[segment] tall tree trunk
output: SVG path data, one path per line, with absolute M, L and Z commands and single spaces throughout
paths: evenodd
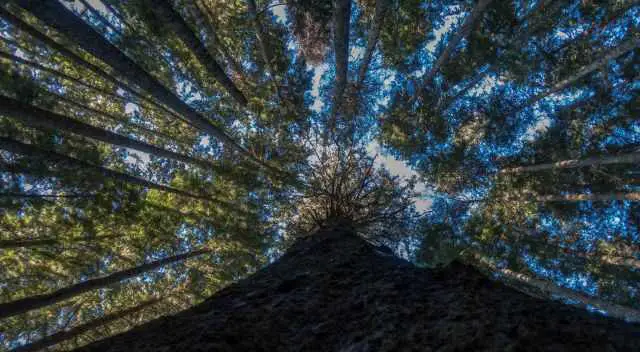
M 138 130 L 150 137 L 163 138 L 167 141 L 190 144 L 190 143 L 176 139 L 175 137 L 161 131 L 151 129 L 139 124 L 128 121 L 128 117 L 124 116 L 120 116 L 93 108 L 87 105 L 69 98 L 65 96 L 56 94 L 43 90 L 44 93 L 49 95 L 56 100 L 83 110 L 97 116 L 101 116 L 118 124 L 122 124 L 130 128 Z
M 632 308 L 619 305 L 598 299 L 578 292 L 573 290 L 558 286 L 549 281 L 537 279 L 524 274 L 518 273 L 506 268 L 501 268 L 491 261 L 477 253 L 474 253 L 469 256 L 474 264 L 479 266 L 487 268 L 492 272 L 502 275 L 508 280 L 512 280 L 521 285 L 534 287 L 543 292 L 550 297 L 557 296 L 579 302 L 582 307 L 592 307 L 606 312 L 609 316 L 632 322 L 640 322 L 640 311 Z
M 24 248 L 39 247 L 43 247 L 55 245 L 58 241 L 54 239 L 36 239 L 34 240 L 0 240 L 0 249 Z
M 593 263 L 600 267 L 605 272 L 611 273 L 617 277 L 633 277 L 634 281 L 640 279 L 640 260 L 633 257 L 633 253 L 609 255 L 597 250 L 594 252 L 586 252 L 573 249 L 560 245 L 560 241 L 551 242 L 540 234 L 537 234 L 534 230 L 511 225 L 507 231 L 515 235 L 510 237 L 518 244 L 528 244 L 530 247 L 531 254 L 542 253 L 549 254 L 553 257 L 559 257 L 572 263 L 579 267 L 586 267 L 589 263 Z
M 465 96 L 469 90 L 473 88 L 486 77 L 492 72 L 492 68 L 490 64 L 489 67 L 482 72 L 478 73 L 461 89 L 455 94 L 446 96 L 444 100 L 440 105 L 441 111 L 445 111 L 449 108 L 451 104 L 461 97 Z
M 84 347 L 79 351 L 135 351 L 171 349 L 189 351 L 200 349 L 227 351 L 393 351 L 416 345 L 421 350 L 476 350 L 493 351 L 543 349 L 551 346 L 558 350 L 569 350 L 587 343 L 592 350 L 626 350 L 635 348 L 640 341 L 636 327 L 556 302 L 533 298 L 487 278 L 472 267 L 455 262 L 443 269 L 422 269 L 393 256 L 386 247 L 377 247 L 355 235 L 348 225 L 324 229 L 300 239 L 280 259 L 246 279 L 229 286 L 197 306 L 171 317 L 155 320 L 128 332 Z
M 135 277 L 146 272 L 153 270 L 165 265 L 182 261 L 211 252 L 209 249 L 202 249 L 166 258 L 114 273 L 104 277 L 94 279 L 90 279 L 62 289 L 46 294 L 38 295 L 0 304 L 0 319 L 9 317 L 28 312 L 32 310 L 48 306 L 74 297 L 86 292 L 110 286 L 124 280 Z
M 105 177 L 124 182 L 162 191 L 193 198 L 217 202 L 223 202 L 207 196 L 194 194 L 164 185 L 154 183 L 141 178 L 105 168 L 101 166 L 97 166 L 85 161 L 61 154 L 53 151 L 41 149 L 32 145 L 23 143 L 4 137 L 0 137 L 0 149 L 27 156 L 50 163 L 62 164 L 56 166 L 70 169 L 83 170 L 87 170 Z M 11 170 L 11 165 L 3 166 L 4 169 Z M 47 173 L 58 174 L 56 171 L 48 170 Z M 14 168 L 13 172 L 22 172 L 22 170 Z
M 335 130 L 335 122 L 336 116 L 341 110 L 347 85 L 349 46 L 349 35 L 351 8 L 351 0 L 334 0 L 333 34 L 335 62 L 335 83 L 333 105 L 332 122 L 329 127 L 331 131 Z
M 147 6 L 153 11 L 155 15 L 172 33 L 177 35 L 181 40 L 192 52 L 198 60 L 207 70 L 227 91 L 240 105 L 247 106 L 247 100 L 242 93 L 224 71 L 215 59 L 215 56 L 210 54 L 204 45 L 181 16 L 180 14 L 175 11 L 169 0 L 155 0 L 153 1 L 147 1 Z
M 119 30 L 120 29 L 115 28 L 107 18 L 102 15 L 102 13 L 86 0 L 80 0 L 83 6 L 87 9 L 103 23 L 106 27 L 110 29 L 115 33 L 121 36 L 124 34 Z
M 498 173 L 503 174 L 519 174 L 527 172 L 534 172 L 548 170 L 588 167 L 613 164 L 635 164 L 640 163 L 640 152 L 633 152 L 631 153 L 614 156 L 604 156 L 581 159 L 571 159 L 550 163 L 536 164 L 538 165 L 523 166 L 503 169 Z
M 485 10 L 486 8 L 493 0 L 479 0 L 469 15 L 465 19 L 462 25 L 449 41 L 445 48 L 424 78 L 423 81 L 425 85 L 431 82 L 431 81 L 442 65 L 447 62 L 449 58 L 463 38 L 464 39 L 470 33 L 474 26 Z
M 129 93 L 137 99 L 148 103 L 175 118 L 182 119 L 179 115 L 153 100 L 139 93 L 133 88 L 117 79 L 99 67 L 85 60 L 81 57 L 65 47 L 50 38 L 9 12 L 0 6 L 0 16 L 2 17 L 18 29 L 27 33 L 39 41 L 63 55 L 70 60 L 76 65 L 84 68 L 104 79 L 108 82 L 116 86 L 121 88 Z
M 253 24 L 257 39 L 260 53 L 270 74 L 271 81 L 281 102 L 287 104 L 288 100 L 283 96 L 278 78 L 281 73 L 277 72 L 276 68 L 274 65 L 274 60 L 271 51 L 267 42 L 267 34 L 258 17 L 257 5 L 255 0 L 246 0 L 249 14 Z
M 143 302 L 134 307 L 111 313 L 72 328 L 68 330 L 64 330 L 45 337 L 37 341 L 27 345 L 19 347 L 13 350 L 15 352 L 29 352 L 41 350 L 59 343 L 70 339 L 115 321 L 135 314 L 150 306 L 151 306 L 163 300 L 160 298 L 154 298 Z
M 17 56 L 1 52 L 0 53 L 0 58 L 4 58 L 10 60 L 14 63 L 22 64 L 53 75 L 77 85 L 105 95 L 111 98 L 126 102 L 127 99 L 113 92 L 103 88 L 98 87 L 83 81 L 83 80 L 66 74 L 60 71 L 53 69 L 32 61 L 23 59 Z M 3 37 L 1 40 L 5 40 Z
M 624 193 L 620 192 L 618 193 L 607 193 L 585 194 L 576 194 L 554 195 L 541 195 L 535 196 L 536 201 L 541 202 L 566 202 L 589 201 L 595 201 L 604 202 L 617 200 L 621 201 L 625 200 L 630 201 L 640 201 L 640 192 L 632 192 Z
M 0 197 L 4 197 L 27 198 L 93 198 L 96 196 L 93 194 L 42 194 L 20 193 L 6 193 L 2 192 L 4 193 L 0 193 Z
M 546 91 L 533 96 L 529 99 L 511 114 L 515 114 L 525 109 L 526 108 L 534 105 L 541 100 L 572 85 L 586 76 L 607 65 L 612 60 L 640 46 L 640 38 L 635 38 L 627 41 L 612 50 L 606 55 L 583 67 L 579 71 L 573 75 L 556 83 Z
M 218 170 L 215 164 L 209 162 L 167 150 L 111 132 L 76 120 L 23 103 L 17 100 L 0 95 L 0 113 L 11 118 L 19 120 L 29 125 L 44 128 L 57 129 L 97 140 L 114 145 L 133 149 L 153 155 L 200 166 L 206 169 L 211 169 Z
M 165 104 L 189 121 L 196 127 L 218 139 L 229 148 L 239 152 L 256 164 L 274 171 L 276 170 L 258 158 L 229 136 L 226 132 L 212 124 L 209 120 L 197 112 L 117 48 L 70 11 L 62 4 L 56 1 L 15 0 L 20 6 L 35 16 L 40 20 L 63 34 L 92 55 L 99 58 L 117 72 L 133 82 L 159 101 Z
M 210 8 L 202 3 L 201 0 L 196 0 L 194 10 L 195 14 L 193 15 L 200 19 L 208 29 L 208 41 L 212 47 L 214 47 L 221 55 L 225 60 L 229 62 L 234 72 L 240 77 L 240 81 L 245 85 L 249 83 L 246 76 L 244 69 L 236 59 L 230 52 L 226 45 L 222 42 L 218 36 L 217 29 L 215 21 L 215 17 Z
M 362 86 L 369 68 L 376 45 L 378 41 L 382 26 L 384 22 L 384 17 L 388 7 L 389 0 L 376 0 L 374 19 L 369 30 L 367 41 L 367 46 L 359 70 L 356 84 L 358 88 Z

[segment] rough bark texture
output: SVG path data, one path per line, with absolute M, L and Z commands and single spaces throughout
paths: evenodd
M 201 304 L 179 314 L 159 319 L 120 335 L 87 346 L 80 351 L 437 351 L 566 351 L 628 351 L 640 347 L 640 326 L 602 317 L 558 303 L 533 298 L 487 278 L 471 267 L 455 262 L 445 269 L 433 270 L 421 269 L 391 255 L 389 251 L 373 245 L 341 229 L 319 231 L 316 235 L 299 240 L 281 259 L 248 278 L 228 287 Z

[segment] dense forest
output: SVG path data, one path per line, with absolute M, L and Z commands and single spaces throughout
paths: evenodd
M 345 224 L 369 243 L 386 249 L 419 267 L 441 269 L 462 262 L 475 267 L 486 276 L 532 296 L 633 324 L 640 321 L 640 2 L 636 0 L 269 0 L 12 0 L 0 2 L 0 350 L 73 349 L 198 305 L 227 286 L 278 262 L 293 244 L 338 223 Z

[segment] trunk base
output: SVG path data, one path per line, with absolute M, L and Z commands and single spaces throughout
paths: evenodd
M 489 279 L 473 268 L 456 262 L 442 270 L 430 270 L 418 268 L 355 236 L 334 229 L 299 241 L 281 259 L 248 278 L 224 289 L 203 303 L 177 315 L 161 318 L 127 332 L 87 346 L 81 351 L 468 351 L 567 351 L 635 351 L 640 345 L 640 326 L 606 318 L 560 304 L 530 297 Z

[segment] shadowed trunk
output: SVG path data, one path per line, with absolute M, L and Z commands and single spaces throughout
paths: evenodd
M 526 108 L 534 105 L 543 99 L 553 94 L 571 86 L 586 76 L 607 65 L 613 60 L 640 46 L 640 39 L 635 38 L 627 41 L 621 44 L 617 47 L 611 50 L 607 55 L 596 60 L 590 64 L 583 67 L 576 73 L 567 78 L 556 83 L 547 90 L 530 98 L 511 114 L 516 114 Z
M 76 120 L 23 103 L 17 100 L 0 95 L 0 113 L 4 115 L 23 122 L 28 125 L 43 128 L 57 129 L 86 137 L 114 145 L 133 149 L 153 155 L 200 166 L 206 169 L 213 169 L 218 171 L 218 167 L 212 163 L 185 155 L 177 153 L 139 141 Z
M 202 255 L 211 252 L 211 250 L 203 249 L 190 252 L 166 258 L 114 273 L 104 277 L 89 280 L 46 294 L 38 295 L 0 304 L 0 319 L 9 317 L 28 312 L 32 310 L 48 306 L 74 297 L 86 292 L 106 287 L 127 279 L 137 276 L 165 265 L 186 260 L 193 257 Z
M 93 73 L 118 87 L 122 88 L 138 99 L 146 102 L 166 113 L 177 118 L 181 117 L 164 106 L 138 92 L 133 88 L 117 79 L 97 66 L 85 60 L 78 55 L 39 31 L 1 7 L 0 8 L 0 16 L 17 28 L 27 33 L 39 41 L 63 55 L 79 67 L 83 67 Z
M 358 76 L 356 85 L 359 89 L 364 82 L 377 43 L 388 5 L 388 0 L 376 0 L 374 19 L 369 30 L 367 41 L 367 46 L 358 72 Z
M 47 247 L 55 245 L 58 241 L 55 239 L 25 239 L 23 240 L 0 240 L 0 249 L 24 248 L 39 247 Z
M 221 141 L 227 147 L 241 153 L 254 163 L 272 169 L 271 167 L 251 153 L 227 134 L 225 131 L 213 124 L 206 118 L 193 109 L 125 54 L 65 7 L 64 5 L 56 1 L 42 1 L 16 0 L 17 4 L 46 24 L 56 29 L 92 55 L 100 59 L 122 75 L 128 78 L 156 99 L 174 110 L 196 127 Z
M 105 315 L 103 317 L 92 320 L 84 324 L 76 326 L 70 329 L 61 331 L 43 338 L 33 343 L 14 349 L 13 352 L 28 352 L 41 350 L 45 348 L 76 337 L 84 333 L 95 329 L 120 319 L 128 317 L 137 313 L 148 307 L 160 302 L 163 299 L 150 299 L 134 307 L 113 313 Z
M 335 86 L 333 112 L 334 117 L 341 109 L 347 84 L 349 48 L 349 26 L 351 10 L 351 0 L 335 0 L 334 11 L 334 27 L 333 31 L 335 56 Z M 335 124 L 329 128 L 335 128 Z
M 482 15 L 486 8 L 493 0 L 479 0 L 469 15 L 465 19 L 462 25 L 452 37 L 449 41 L 447 45 L 423 80 L 424 84 L 430 83 L 434 76 L 439 71 L 441 66 L 449 60 L 449 58 L 453 53 L 460 42 L 470 33 L 478 19 Z
M 393 256 L 386 247 L 377 247 L 354 235 L 346 227 L 319 230 L 316 234 L 298 240 L 282 258 L 248 278 L 226 288 L 199 305 L 176 315 L 159 319 L 127 332 L 84 347 L 79 351 L 142 351 L 159 350 L 194 351 L 393 351 L 404 350 L 431 351 L 584 350 L 631 350 L 640 343 L 638 327 L 555 302 L 533 298 L 487 278 L 472 267 L 456 262 L 443 269 L 422 269 Z
M 210 53 L 185 21 L 180 14 L 176 12 L 171 4 L 168 0 L 157 1 L 148 2 L 148 6 L 166 27 L 166 29 L 176 34 L 195 56 L 200 63 L 206 68 L 208 73 L 214 76 L 214 77 L 241 106 L 247 106 L 247 100 L 240 90 L 236 87 L 232 80 L 228 77 L 222 68 Z
M 0 137 L 0 150 L 5 150 L 14 153 L 27 156 L 31 159 L 44 161 L 48 164 L 55 163 L 57 168 L 81 170 L 89 170 L 104 177 L 157 190 L 193 198 L 223 203 L 227 202 L 214 199 L 208 196 L 195 194 L 168 186 L 152 182 L 139 177 L 134 176 L 92 164 L 83 160 L 68 156 L 49 150 L 41 149 L 31 144 L 25 144 L 9 138 Z M 29 168 L 7 164 L 0 167 L 4 171 L 18 173 L 30 173 Z M 59 175 L 61 172 L 49 169 L 44 173 L 52 175 Z M 36 172 L 36 174 L 41 174 L 41 172 Z

